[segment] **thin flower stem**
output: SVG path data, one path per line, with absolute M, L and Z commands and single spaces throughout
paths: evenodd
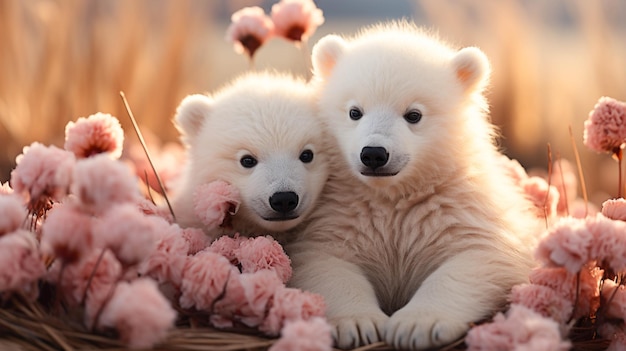
M 551 184 L 552 172 L 552 153 L 551 146 L 548 142 L 547 146 L 548 164 L 548 174 L 547 178 L 548 184 L 548 190 L 545 197 L 543 205 L 544 216 L 546 228 L 547 230 L 549 226 L 548 219 L 548 214 L 547 205 L 550 193 Z
M 133 126 L 142 147 L 144 151 L 152 169 L 155 175 L 160 188 L 162 192 L 169 209 L 174 221 L 177 221 L 172 207 L 166 193 L 165 188 L 157 171 L 155 167 L 142 134 L 137 124 L 124 93 L 120 90 L 120 95 Z
M 87 293 L 95 275 L 98 268 L 102 260 L 106 250 L 106 248 L 103 248 L 91 272 L 86 285 L 85 290 L 82 297 L 80 305 L 84 305 L 87 295 Z
M 569 131 L 570 139 L 575 157 L 578 171 L 581 184 L 582 193 L 585 205 L 585 210 L 584 217 L 587 217 L 588 213 L 588 198 L 586 186 L 579 153 L 574 140 L 572 128 L 570 124 Z
M 564 201 L 566 214 L 568 217 L 570 214 L 569 209 L 569 205 L 567 200 L 568 198 L 567 192 L 567 188 L 565 182 L 565 180 L 562 167 L 560 155 L 557 152 L 557 165 L 559 168 L 560 175 L 563 192 L 566 201 Z
M 618 192 L 617 197 L 620 198 L 622 197 L 622 168 L 623 150 L 620 148 L 616 153 L 618 161 Z

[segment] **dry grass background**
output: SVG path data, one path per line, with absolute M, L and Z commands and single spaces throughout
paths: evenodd
M 100 111 L 110 113 L 120 118 L 130 140 L 134 139 L 118 93 L 124 91 L 144 132 L 151 132 L 164 141 L 174 141 L 178 136 L 170 121 L 178 103 L 186 94 L 213 90 L 248 67 L 245 57 L 237 55 L 223 39 L 228 18 L 220 1 L 186 0 L 0 0 L 0 181 L 6 181 L 23 146 L 35 141 L 62 145 L 63 127 L 68 121 Z M 626 101 L 626 3 L 620 0 L 525 0 L 427 0 L 414 2 L 415 13 L 406 13 L 420 24 L 436 26 L 443 37 L 461 45 L 478 45 L 491 57 L 494 72 L 490 98 L 493 120 L 502 128 L 505 151 L 528 167 L 547 168 L 546 143 L 550 143 L 554 153 L 573 160 L 568 130 L 570 124 L 585 167 L 588 187 L 599 201 L 615 193 L 617 166 L 607 155 L 596 155 L 582 146 L 582 123 L 598 98 L 604 94 Z M 256 65 L 306 74 L 302 53 L 285 41 L 273 40 L 258 52 Z M 329 32 L 354 33 L 359 26 L 372 23 L 372 19 L 352 18 L 348 20 L 327 20 L 311 40 L 311 44 Z M 225 3 L 233 10 L 259 1 L 236 0 Z

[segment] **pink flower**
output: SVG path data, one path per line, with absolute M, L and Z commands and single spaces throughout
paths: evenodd
M 217 180 L 200 186 L 196 189 L 193 196 L 194 210 L 196 215 L 207 228 L 215 228 L 219 226 L 228 226 L 228 216 L 236 214 L 241 201 L 239 192 L 235 187 L 224 181 Z
M 524 180 L 528 178 L 528 175 L 526 171 L 517 160 L 511 159 L 505 155 L 501 154 L 498 160 L 501 166 L 501 167 L 505 169 L 505 173 L 513 180 L 514 184 L 520 184 Z
M 303 42 L 313 35 L 318 26 L 324 23 L 324 19 L 323 12 L 318 8 L 312 0 L 282 0 L 278 3 L 273 5 L 271 11 L 271 18 L 274 23 L 276 35 L 281 36 L 289 40 L 299 42 Z
M 202 229 L 196 228 L 183 228 L 182 231 L 182 235 L 184 239 L 188 242 L 189 246 L 189 250 L 188 254 L 193 255 L 205 249 L 210 243 L 210 239 L 205 233 Z
M 322 296 L 313 293 L 292 288 L 281 287 L 275 291 L 273 300 L 267 316 L 263 323 L 259 326 L 259 330 L 271 336 L 278 335 L 286 322 L 298 320 L 307 320 L 313 317 L 323 317 L 325 313 L 325 303 Z
M 202 251 L 188 259 L 183 272 L 181 287 L 180 306 L 183 308 L 193 308 L 203 311 L 211 311 L 214 303 L 219 296 L 224 292 L 227 281 L 231 274 L 238 274 L 238 272 L 225 257 L 209 251 Z
M 41 210 L 47 208 L 47 203 L 51 200 L 59 201 L 67 194 L 72 178 L 72 172 L 75 162 L 75 158 L 72 153 L 58 148 L 54 146 L 47 147 L 39 143 L 35 142 L 23 149 L 23 153 L 16 158 L 17 166 L 11 173 L 11 185 L 15 193 L 26 196 L 29 202 L 29 208 L 32 212 L 37 214 Z
M 521 305 L 512 304 L 506 315 L 499 313 L 495 316 L 493 322 L 476 326 L 469 331 L 465 339 L 469 351 L 491 351 L 508 350 L 531 351 L 565 351 L 570 349 L 571 345 L 569 341 L 562 340 L 559 329 L 559 324 L 553 320 L 545 317 Z
M 242 242 L 236 252 L 236 255 L 242 267 L 242 272 L 255 272 L 259 270 L 268 269 L 274 271 L 285 284 L 288 281 L 292 273 L 291 262 L 279 243 L 269 236 L 263 237 L 256 237 Z
M 84 255 L 90 252 L 94 245 L 93 233 L 91 229 L 92 223 L 92 217 L 82 212 L 72 203 L 65 204 L 57 204 L 50 210 L 42 226 L 41 246 L 44 253 L 52 253 L 58 258 L 69 263 L 80 260 Z
M 274 271 L 267 270 L 261 270 L 254 273 L 244 273 L 240 275 L 240 282 L 244 290 L 245 303 L 240 311 L 240 319 L 242 323 L 250 327 L 255 327 L 261 324 L 265 318 L 268 311 L 271 300 L 277 290 L 284 287 L 283 283 Z
M 583 141 L 586 146 L 597 152 L 608 152 L 615 153 L 621 149 L 626 139 L 626 103 L 607 97 L 601 97 L 596 104 L 590 113 L 588 118 L 584 123 L 584 129 Z
M 524 306 L 542 315 L 553 319 L 560 323 L 564 323 L 568 321 L 572 314 L 573 305 L 571 301 L 569 301 L 552 288 L 546 286 L 533 284 L 521 284 L 513 287 L 512 291 L 511 302 L 517 304 Z
M 606 311 L 606 316 L 610 318 L 626 319 L 626 291 L 624 285 L 618 285 L 612 280 L 607 279 L 603 281 L 602 292 L 602 300 L 603 304 L 607 304 L 612 296 L 612 299 L 609 304 Z
M 594 217 L 589 217 L 585 219 L 588 230 L 593 234 L 593 239 L 590 251 L 591 258 L 597 260 L 602 264 L 606 264 L 617 273 L 626 272 L 626 222 L 622 221 L 609 219 L 601 214 L 598 214 Z
M 156 246 L 157 237 L 157 233 L 162 230 L 167 230 L 170 224 L 163 220 L 159 221 L 154 217 L 144 215 L 134 204 L 122 204 L 112 206 L 103 216 L 94 221 L 93 232 L 96 241 L 99 246 L 108 248 L 113 252 L 123 265 L 128 266 L 137 264 L 147 258 L 154 250 Z
M 600 300 L 599 287 L 604 271 L 595 266 L 587 265 L 577 274 L 571 273 L 564 268 L 560 267 L 547 267 L 537 268 L 532 271 L 529 276 L 531 283 L 548 287 L 552 289 L 559 295 L 565 298 L 572 304 L 576 304 L 573 317 L 577 318 L 594 314 L 597 310 L 600 304 Z
M 540 242 L 536 252 L 537 258 L 546 264 L 554 266 L 562 266 L 574 273 L 578 272 L 584 264 L 590 260 L 589 251 L 592 245 L 593 237 L 590 231 L 588 230 L 584 220 L 576 219 L 569 217 L 563 217 L 549 229 L 546 235 Z
M 226 39 L 234 43 L 235 51 L 240 54 L 246 52 L 251 59 L 257 50 L 273 35 L 274 28 L 274 24 L 270 18 L 265 14 L 262 8 L 255 6 L 253 7 L 246 7 L 234 13 L 231 18 L 232 23 L 227 30 Z
M 269 351 L 332 351 L 333 340 L 331 334 L 331 328 L 324 318 L 318 317 L 314 317 L 307 321 L 299 320 L 291 322 L 287 322 L 281 333 L 281 338 L 273 345 L 269 349 Z
M 126 165 L 121 162 L 113 160 L 105 155 L 98 155 L 85 159 L 83 159 L 76 163 L 73 175 L 74 182 L 71 187 L 72 193 L 78 197 L 87 210 L 89 210 L 96 214 L 104 213 L 112 204 L 130 202 L 137 203 L 141 197 L 139 192 L 138 181 Z
M 249 238 L 245 237 L 240 237 L 238 233 L 233 236 L 235 237 L 223 236 L 219 237 L 218 239 L 212 242 L 208 249 L 213 252 L 215 252 L 224 256 L 234 265 L 238 265 L 239 261 L 237 257 L 239 246 Z
M 539 218 L 552 217 L 557 215 L 557 206 L 559 202 L 559 191 L 554 187 L 548 185 L 547 181 L 542 178 L 535 176 L 522 180 L 520 183 L 526 195 L 533 203 L 536 209 L 536 213 Z
M 70 121 L 65 128 L 65 140 L 64 149 L 74 153 L 77 158 L 86 158 L 97 154 L 104 153 L 108 154 L 111 158 L 116 159 L 120 157 L 122 152 L 124 137 L 124 132 L 117 118 L 105 113 L 96 113 L 86 118 L 82 117 L 75 122 Z
M 0 236 L 0 292 L 15 291 L 22 292 L 25 296 L 34 299 L 38 296 L 38 288 L 37 280 L 45 274 L 45 267 L 37 246 L 37 242 L 32 232 L 19 229 L 9 234 Z
M 13 193 L 13 189 L 10 187 L 9 182 L 5 182 L 5 183 L 0 182 L 0 196 L 5 195 L 12 195 Z
M 122 341 L 132 348 L 150 348 L 164 339 L 172 327 L 177 315 L 167 299 L 161 294 L 156 283 L 152 279 L 140 278 L 129 283 L 122 282 L 118 284 L 112 297 L 103 310 L 99 320 L 99 326 L 115 328 L 118 332 Z
M 146 215 L 151 215 L 160 217 L 164 219 L 171 224 L 174 220 L 167 206 L 156 206 L 153 202 L 146 198 L 140 198 L 137 203 L 138 208 Z
M 176 287 L 180 287 L 189 249 L 189 244 L 182 235 L 182 230 L 177 224 L 172 224 L 157 241 L 156 248 L 148 258 L 139 265 L 139 273 L 154 278 L 160 283 L 171 283 Z
M 0 236 L 14 231 L 21 228 L 27 216 L 27 212 L 19 198 L 17 196 L 7 195 L 0 195 Z
M 606 217 L 610 219 L 615 220 L 626 221 L 626 200 L 622 198 L 617 199 L 610 199 L 605 201 L 602 205 L 602 214 Z
M 233 327 L 234 323 L 238 316 L 244 315 L 247 313 L 242 312 L 247 303 L 244 289 L 241 280 L 241 278 L 246 275 L 235 272 L 237 274 L 230 274 L 225 288 L 223 297 L 216 301 L 213 307 L 213 313 L 210 317 L 210 321 L 213 326 L 219 328 L 224 328 Z

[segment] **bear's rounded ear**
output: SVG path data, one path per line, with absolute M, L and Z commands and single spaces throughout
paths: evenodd
M 484 88 L 488 80 L 490 73 L 490 66 L 489 61 L 485 54 L 479 49 L 475 47 L 467 47 L 458 51 L 455 55 L 452 62 L 456 73 L 456 77 L 463 86 L 466 91 Z
M 211 110 L 212 100 L 209 96 L 201 94 L 194 94 L 184 98 L 178 107 L 174 119 L 176 126 L 183 136 L 183 141 L 190 144 L 199 132 L 204 121 L 208 116 Z
M 344 51 L 346 46 L 345 40 L 338 36 L 330 34 L 332 35 L 327 35 L 319 40 L 312 49 L 312 56 L 313 74 L 318 77 L 323 78 L 327 78 L 330 74 L 338 59 Z

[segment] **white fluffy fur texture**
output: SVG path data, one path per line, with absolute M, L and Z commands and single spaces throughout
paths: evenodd
M 489 65 L 486 56 L 477 48 L 454 49 L 413 25 L 405 23 L 388 23 L 366 30 L 355 38 L 347 39 L 332 35 L 322 38 L 313 50 L 314 78 L 320 93 L 320 113 L 337 140 L 337 153 L 332 156 L 330 178 L 320 198 L 320 204 L 286 247 L 294 266 L 293 286 L 316 292 L 326 297 L 328 319 L 334 326 L 334 337 L 339 347 L 348 348 L 382 340 L 400 349 L 423 349 L 447 344 L 463 336 L 471 323 L 490 316 L 505 305 L 511 286 L 526 281 L 533 263 L 531 254 L 535 219 L 530 211 L 531 205 L 497 165 L 498 151 L 494 143 L 494 128 L 486 116 L 487 105 L 482 95 L 488 81 Z M 362 147 L 385 147 L 390 161 L 376 172 L 378 176 L 368 175 L 360 156 Z M 418 110 L 423 115 L 418 123 L 410 123 L 402 117 L 408 112 Z M 349 117 L 351 108 L 356 108 L 364 114 L 356 121 Z
M 270 234 L 284 231 L 298 225 L 311 210 L 322 189 L 328 173 L 325 143 L 326 134 L 317 116 L 317 106 L 310 87 L 302 81 L 286 75 L 265 72 L 244 75 L 212 95 L 190 95 L 183 100 L 177 110 L 175 122 L 188 149 L 188 160 L 179 184 L 175 190 L 173 204 L 178 223 L 183 226 L 203 227 L 193 210 L 193 192 L 198 186 L 218 179 L 229 182 L 239 189 L 243 201 L 232 221 L 233 229 L 245 235 Z M 269 204 L 270 195 L 282 191 L 294 191 L 299 197 L 298 207 L 294 211 L 298 218 L 277 221 L 277 215 Z M 239 162 L 244 155 L 252 155 L 258 162 L 253 168 L 245 168 Z M 306 150 L 313 151 L 313 160 L 308 163 L 300 161 L 300 154 Z M 219 230 L 211 235 L 226 234 Z

